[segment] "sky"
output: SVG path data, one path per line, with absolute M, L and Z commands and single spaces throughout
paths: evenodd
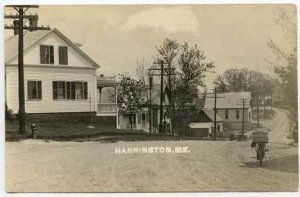
M 120 74 L 127 72 L 132 75 L 136 74 L 137 62 L 143 59 L 151 64 L 157 54 L 155 47 L 160 46 L 165 38 L 175 39 L 180 42 L 186 41 L 190 44 L 197 44 L 199 48 L 204 51 L 208 61 L 213 61 L 216 66 L 213 73 L 208 73 L 205 82 L 209 87 L 217 75 L 230 68 L 242 68 L 257 69 L 262 72 L 272 74 L 272 68 L 264 59 L 275 61 L 275 56 L 267 45 L 269 39 L 274 40 L 280 47 L 289 48 L 291 44 L 280 27 L 274 21 L 277 15 L 275 11 L 277 7 L 284 7 L 292 11 L 296 9 L 293 5 L 233 5 L 96 5 L 42 6 L 38 9 L 31 9 L 39 14 L 39 25 L 48 25 L 52 28 L 56 28 L 73 41 L 84 45 L 80 48 L 85 52 L 101 66 L 98 72 L 108 76 Z

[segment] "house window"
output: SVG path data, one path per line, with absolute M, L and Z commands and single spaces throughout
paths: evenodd
M 236 113 L 236 119 L 240 119 L 240 112 L 237 108 Z
M 84 95 L 83 97 L 84 92 L 83 83 L 81 82 L 76 82 L 74 83 L 75 93 L 75 99 L 83 99 Z
M 42 98 L 42 82 L 40 81 L 35 80 L 31 80 L 27 82 L 28 94 L 28 100 L 41 100 Z
M 69 100 L 77 100 L 88 99 L 88 86 L 87 82 L 82 82 L 64 81 L 53 81 L 53 99 L 56 100 L 66 99 Z
M 68 65 L 68 48 L 63 46 L 59 46 L 59 64 L 62 65 Z
M 54 64 L 54 51 L 53 46 L 47 45 L 41 45 L 40 48 L 40 60 L 41 64 Z
M 229 110 L 225 109 L 225 119 L 228 119 L 229 118 L 228 111 Z

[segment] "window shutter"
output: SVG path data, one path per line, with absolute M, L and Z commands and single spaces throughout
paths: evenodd
M 84 82 L 84 99 L 88 99 L 88 86 L 87 82 Z
M 37 99 L 42 99 L 42 82 L 41 81 L 37 81 Z
M 75 98 L 75 82 L 71 82 L 71 99 L 74 100 Z
M 53 99 L 56 100 L 57 98 L 57 82 L 55 81 L 53 81 Z
M 41 45 L 40 46 L 40 62 L 41 64 L 45 64 L 45 46 Z
M 59 47 L 59 63 L 60 65 L 63 64 L 63 59 L 62 61 L 63 55 L 62 47 Z
M 69 82 L 66 82 L 67 86 L 66 90 L 67 88 L 67 99 L 70 100 L 71 98 L 71 82 L 67 81 Z
M 64 61 L 65 65 L 68 65 L 68 48 L 66 47 L 64 47 L 64 57 L 65 63 Z
M 50 52 L 49 50 L 50 56 L 50 64 L 54 64 L 54 50 L 53 46 L 49 46 L 49 48 Z
M 32 99 L 31 90 L 32 89 L 30 81 L 27 81 L 27 87 L 28 99 Z
M 66 47 L 60 46 L 59 49 L 59 64 L 62 65 L 67 65 L 68 63 L 68 48 Z

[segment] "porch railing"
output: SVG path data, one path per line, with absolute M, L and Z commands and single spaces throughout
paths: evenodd
M 97 112 L 100 113 L 117 113 L 117 104 L 115 103 L 98 103 L 98 108 Z

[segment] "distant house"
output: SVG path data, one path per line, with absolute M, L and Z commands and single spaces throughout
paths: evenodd
M 244 100 L 244 120 L 247 125 L 252 119 L 252 114 L 250 105 L 251 97 L 251 93 L 249 92 L 229 92 L 231 93 L 217 94 L 217 103 L 216 107 L 218 116 L 223 120 L 223 122 L 224 128 L 231 129 L 241 129 L 242 127 L 243 109 L 243 98 Z M 214 97 L 209 97 L 207 96 L 205 100 L 204 109 L 206 110 L 210 110 L 214 109 L 214 104 L 215 100 Z
M 145 98 L 146 102 L 142 108 L 129 112 L 118 113 L 118 128 L 121 129 L 130 129 L 137 130 L 141 130 L 146 132 L 150 132 L 150 126 L 151 128 L 151 132 L 157 133 L 159 132 L 160 114 L 160 109 L 159 111 L 160 103 L 160 84 L 153 84 L 153 88 L 151 91 L 151 113 L 149 113 L 149 110 L 147 102 L 147 98 Z M 163 103 L 163 114 L 162 114 L 164 122 L 169 123 L 170 121 L 167 111 L 168 105 L 168 101 L 167 96 L 165 93 L 163 97 L 164 98 Z M 147 94 L 150 95 L 150 92 L 149 87 L 146 87 L 147 91 Z M 169 127 L 164 128 L 169 130 Z
M 200 137 L 208 137 L 208 136 L 213 134 L 214 130 L 214 111 L 210 109 L 201 109 L 193 119 L 189 125 L 190 131 L 191 136 Z M 217 134 L 219 134 L 223 132 L 223 120 L 217 113 L 216 116 L 216 125 L 217 131 L 216 129 Z

